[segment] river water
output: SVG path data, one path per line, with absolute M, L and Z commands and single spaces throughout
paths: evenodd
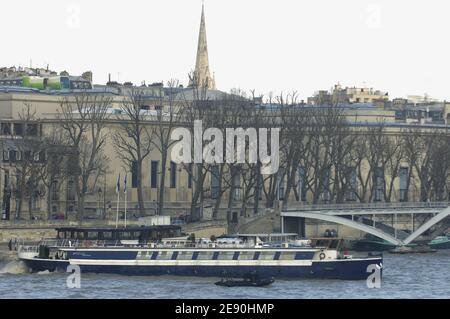
M 48 273 L 28 274 L 21 263 L 13 262 L 0 264 L 0 298 L 74 298 L 78 299 L 87 298 L 144 298 L 193 299 L 216 298 L 222 299 L 265 298 L 325 298 L 329 299 L 344 298 L 450 298 L 450 250 L 442 250 L 435 253 L 402 255 L 384 254 L 384 270 L 381 288 L 368 288 L 365 281 L 313 280 L 277 280 L 272 286 L 263 288 L 240 287 L 236 288 L 226 288 L 213 285 L 217 278 L 176 277 L 169 276 L 157 277 L 134 277 L 109 275 L 81 274 L 81 288 L 68 289 L 66 283 L 68 274 L 60 273 Z

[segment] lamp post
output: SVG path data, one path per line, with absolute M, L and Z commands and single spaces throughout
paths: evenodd
M 103 219 L 105 220 L 107 219 L 106 208 L 106 172 L 104 175 L 104 180 L 103 197 Z
M 102 197 L 102 189 L 100 186 L 98 190 L 98 194 L 97 211 L 101 210 L 100 209 L 100 201 Z M 104 213 L 102 210 L 102 218 L 104 214 Z

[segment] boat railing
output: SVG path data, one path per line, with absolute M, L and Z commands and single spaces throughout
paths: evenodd
M 184 242 L 176 243 L 156 242 L 125 244 L 119 240 L 84 240 L 62 239 L 46 239 L 41 241 L 38 245 L 33 246 L 37 251 L 40 245 L 59 248 L 139 248 L 167 249 L 182 248 L 190 249 L 188 248 L 197 249 L 213 249 L 217 248 L 226 249 L 247 248 L 247 249 L 270 248 L 287 248 L 291 247 L 296 248 L 300 248 L 297 246 L 291 246 L 287 244 L 281 245 L 259 244 L 255 244 L 251 242 L 227 243 L 207 242 Z M 309 246 L 304 246 L 304 248 L 312 248 Z
M 178 244 L 158 243 L 150 243 L 146 245 L 149 248 L 199 248 L 206 249 L 211 248 L 209 249 L 218 248 L 256 248 L 255 244 L 249 243 L 238 243 L 230 244 L 224 243 L 220 244 L 214 243 L 182 243 Z
M 39 245 L 43 245 L 51 247 L 74 248 L 80 248 L 101 247 L 124 247 L 120 240 L 90 240 L 68 239 L 43 239 Z
M 34 245 L 19 245 L 18 251 L 19 253 L 30 252 L 35 253 L 39 252 L 39 247 Z

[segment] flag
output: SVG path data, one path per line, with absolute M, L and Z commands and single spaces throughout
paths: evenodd
M 120 191 L 120 173 L 117 180 L 116 189 L 116 193 L 119 193 Z
M 124 193 L 126 193 L 127 189 L 127 175 L 126 173 L 124 180 Z

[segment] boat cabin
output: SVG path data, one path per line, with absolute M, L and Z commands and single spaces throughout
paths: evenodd
M 131 227 L 123 228 L 99 228 L 77 227 L 68 227 L 56 228 L 57 234 L 57 239 L 82 240 L 87 240 L 91 241 L 96 240 L 114 241 L 121 240 L 132 240 L 142 242 L 140 243 L 151 241 L 158 241 L 164 238 L 181 236 L 181 227 L 174 225 L 161 225 L 159 226 Z

